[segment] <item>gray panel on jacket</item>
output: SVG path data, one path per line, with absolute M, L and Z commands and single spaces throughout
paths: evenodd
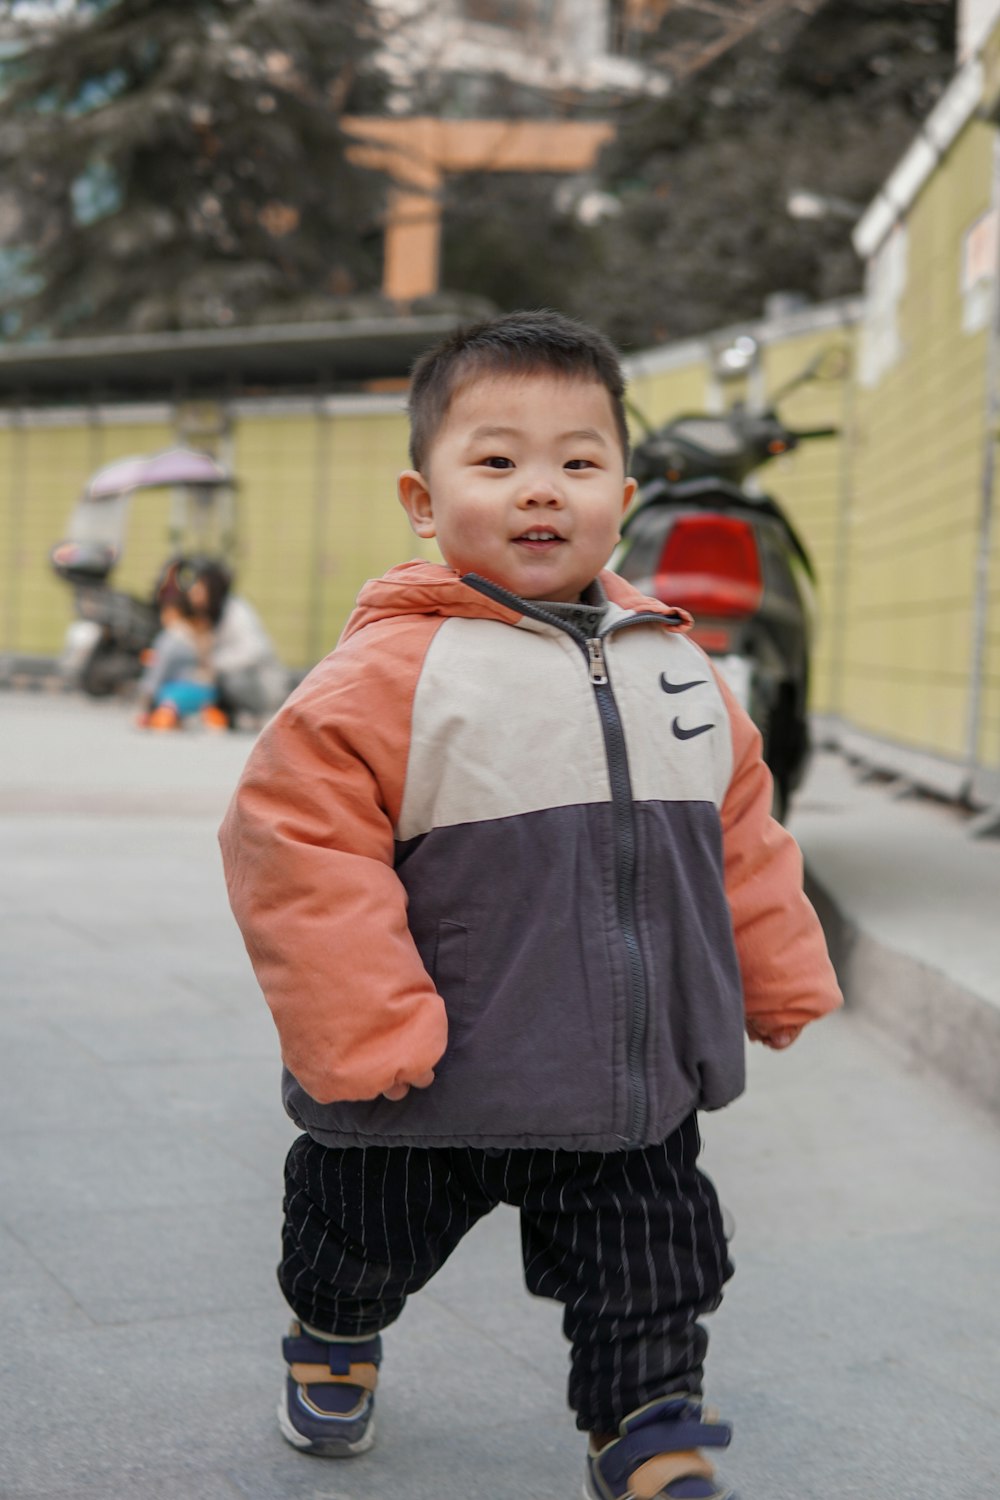
M 540 1145 L 606 1150 L 625 1144 L 628 1115 L 626 955 L 618 920 L 612 807 L 592 803 L 440 829 L 397 846 L 397 872 L 409 895 L 409 925 L 425 965 L 447 1005 L 451 1037 L 432 1088 L 412 1092 L 403 1100 L 318 1105 L 286 1074 L 285 1103 L 294 1119 L 318 1139 L 334 1145 L 377 1141 L 415 1144 Z M 723 886 L 721 842 L 717 808 L 708 802 L 635 803 L 638 911 L 649 996 L 643 1067 L 638 1085 L 649 1090 L 648 1140 L 663 1138 L 694 1107 L 718 1108 L 743 1087 L 743 1019 L 741 986 Z

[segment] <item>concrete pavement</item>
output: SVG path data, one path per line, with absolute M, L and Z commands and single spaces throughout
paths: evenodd
M 440 1500 L 566 1500 L 578 1494 L 582 1445 L 563 1402 L 567 1364 L 556 1306 L 529 1299 L 521 1283 L 515 1214 L 501 1209 L 477 1229 L 386 1338 L 380 1441 L 371 1456 L 334 1465 L 296 1454 L 280 1440 L 273 1421 L 285 1311 L 275 1283 L 282 1157 L 293 1132 L 280 1111 L 276 1041 L 224 901 L 213 831 L 249 746 L 247 738 L 137 735 L 121 707 L 14 693 L 0 695 L 0 1498 L 9 1500 Z M 708 1391 L 737 1427 L 725 1467 L 745 1500 L 977 1500 L 1000 1493 L 1000 1307 L 994 1289 L 1000 1246 L 1000 1128 L 996 1118 L 895 1036 L 883 1008 L 877 1030 L 863 1008 L 822 1023 L 780 1057 L 753 1048 L 749 1094 L 705 1123 L 706 1163 L 736 1221 L 736 1277 L 712 1325 Z M 796 811 L 796 829 L 842 923 L 987 1004 L 997 972 L 995 903 L 979 904 L 980 888 L 1000 872 L 1000 845 L 958 843 L 949 813 L 892 797 L 822 757 Z M 916 882 L 928 859 L 947 862 L 947 882 Z
M 805 853 L 812 899 L 823 919 L 832 954 L 849 1004 L 882 1027 L 906 1050 L 933 1063 L 970 1097 L 1000 1114 L 1000 837 L 972 838 L 975 815 L 939 798 L 923 795 L 902 781 L 870 773 L 833 753 L 816 755 L 808 782 L 794 803 L 790 824 Z

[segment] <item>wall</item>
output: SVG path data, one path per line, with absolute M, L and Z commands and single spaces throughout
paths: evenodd
M 848 621 L 842 714 L 847 742 L 882 741 L 895 765 L 945 792 L 1000 802 L 1000 567 L 997 560 L 995 445 L 1000 406 L 1000 363 L 997 333 L 998 172 L 995 56 L 1000 38 L 995 28 L 982 51 L 968 60 L 854 233 L 856 246 L 868 261 L 868 287 L 861 343 L 851 522 L 844 564 L 848 585 Z
M 906 275 L 898 303 L 898 355 L 858 393 L 853 502 L 845 565 L 848 581 L 843 716 L 863 730 L 960 760 L 966 745 L 978 530 L 987 336 L 985 330 L 964 332 L 961 279 L 963 235 L 989 206 L 991 131 L 975 121 L 953 145 L 949 158 L 928 182 L 898 232 L 906 237 Z
M 406 463 L 407 426 L 400 398 L 329 398 L 319 401 L 246 401 L 230 407 L 226 432 L 190 433 L 189 413 L 169 407 L 100 408 L 84 412 L 47 410 L 8 414 L 0 430 L 0 653 L 19 656 L 57 656 L 72 609 L 71 589 L 54 576 L 48 564 L 49 549 L 64 536 L 71 511 L 84 484 L 97 468 L 121 456 L 160 451 L 185 437 L 216 450 L 231 463 L 238 479 L 238 585 L 261 611 L 283 659 L 295 668 L 310 665 L 332 647 L 361 583 L 402 558 L 435 554 L 413 536 L 396 499 L 395 476 Z M 131 502 L 124 555 L 113 579 L 116 585 L 145 598 L 175 543 L 170 534 L 170 495 L 147 490 Z
M 101 413 L 49 410 L 5 414 L 0 430 L 0 651 L 29 655 L 56 655 L 72 613 L 70 590 L 55 577 L 48 565 L 48 552 L 64 535 L 68 519 L 85 481 L 97 467 L 129 454 L 157 451 L 175 441 L 168 408 L 141 409 L 108 409 Z M 165 516 L 165 496 L 135 512 L 127 556 L 119 575 L 122 587 L 147 591 L 164 554 L 157 541 L 166 524 L 153 511 Z
M 323 402 L 310 412 L 293 403 L 243 403 L 237 408 L 233 439 L 233 464 L 241 479 L 241 588 L 260 605 L 283 658 L 296 665 L 311 664 L 333 647 L 362 582 L 409 557 L 437 555 L 413 535 L 396 498 L 396 474 L 407 465 L 407 421 L 399 397 L 352 401 L 346 398 Z
M 0 417 L 0 654 L 56 656 L 71 614 L 71 591 L 50 572 L 47 553 L 64 534 L 76 498 L 95 468 L 127 454 L 152 453 L 183 439 L 218 452 L 238 477 L 238 586 L 260 609 L 284 660 L 296 667 L 308 666 L 333 646 L 361 583 L 403 558 L 438 554 L 413 536 L 395 497 L 396 474 L 407 464 L 407 426 L 401 397 L 247 400 L 190 407 L 152 406 L 28 410 Z M 713 374 L 713 348 L 731 336 L 731 332 L 651 352 L 629 361 L 629 401 L 652 424 L 687 410 L 717 410 L 753 394 L 744 380 L 721 385 Z M 837 443 L 824 441 L 770 466 L 762 479 L 790 509 L 820 568 L 820 616 L 829 611 L 838 479 Z M 843 311 L 810 309 L 796 320 L 753 328 L 763 347 L 757 397 L 798 371 L 818 352 L 842 342 Z M 114 579 L 117 585 L 144 597 L 175 543 L 169 532 L 170 496 L 146 491 L 131 503 L 125 551 Z M 796 422 L 814 426 L 835 424 L 843 398 L 843 382 L 822 382 L 792 396 L 786 414 Z M 830 705 L 830 632 L 820 624 L 813 705 L 826 711 Z M 632 414 L 633 439 L 642 435 L 642 420 Z

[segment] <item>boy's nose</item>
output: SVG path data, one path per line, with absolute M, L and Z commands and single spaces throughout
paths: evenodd
M 563 506 L 563 495 L 560 487 L 550 479 L 541 477 L 528 481 L 518 501 L 523 508 L 554 508 Z

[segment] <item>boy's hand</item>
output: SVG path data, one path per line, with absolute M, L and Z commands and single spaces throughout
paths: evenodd
M 394 1102 L 403 1099 L 409 1092 L 411 1085 L 406 1083 L 394 1085 L 383 1092 L 383 1097 Z M 435 1075 L 433 1070 L 429 1070 L 413 1082 L 412 1087 L 420 1089 L 427 1088 L 433 1083 Z
M 767 1023 L 748 1017 L 746 1024 L 747 1033 L 752 1041 L 758 1041 L 775 1050 L 783 1050 L 794 1042 L 802 1030 L 802 1026 L 788 1026 L 772 1028 Z

